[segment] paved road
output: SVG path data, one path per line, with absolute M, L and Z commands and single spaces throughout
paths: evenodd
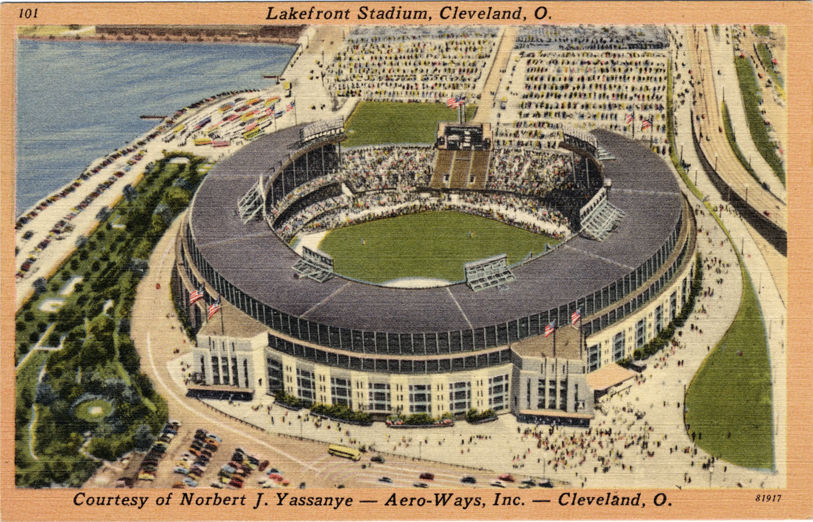
M 695 93 L 694 106 L 694 125 L 700 141 L 700 146 L 709 162 L 730 188 L 760 214 L 766 215 L 768 220 L 783 230 L 787 230 L 787 206 L 773 195 L 761 188 L 740 163 L 730 147 L 724 132 L 720 106 L 714 87 L 715 78 L 710 60 L 708 35 L 702 28 L 687 31 L 687 47 L 692 62 Z

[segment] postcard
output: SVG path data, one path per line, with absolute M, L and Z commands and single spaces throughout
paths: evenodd
M 813 20 L 808 2 L 454 2 L 8 3 L 2 4 L 2 366 L 3 384 L 0 483 L 3 520 L 462 520 L 808 518 L 813 515 L 810 437 L 810 309 L 811 107 Z

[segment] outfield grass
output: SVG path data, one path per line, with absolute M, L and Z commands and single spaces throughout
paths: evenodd
M 459 281 L 464 279 L 463 263 L 505 253 L 510 264 L 522 261 L 531 251 L 535 254 L 543 252 L 546 244 L 556 245 L 556 240 L 520 229 L 494 220 L 452 211 L 427 212 L 374 221 L 330 231 L 319 245 L 319 249 L 333 256 L 336 272 L 344 276 L 375 283 L 380 283 L 406 277 L 442 279 L 448 281 Z
M 776 154 L 774 144 L 771 140 L 761 115 L 759 103 L 761 96 L 753 68 L 747 58 L 736 57 L 735 62 L 739 83 L 751 136 L 758 151 L 775 173 L 784 186 L 786 184 L 784 168 L 781 161 Z
M 772 399 L 772 388 L 767 340 L 757 297 L 747 272 L 743 271 L 743 298 L 738 314 L 726 335 L 703 363 L 688 388 L 686 398 L 686 422 L 689 435 L 696 434 L 695 443 L 713 456 L 734 464 L 750 468 L 774 469 Z
M 342 145 L 349 147 L 384 144 L 413 143 L 434 144 L 438 122 L 457 121 L 457 110 L 447 108 L 443 103 L 407 103 L 385 102 L 360 102 L 345 125 L 349 139 Z M 467 121 L 473 117 L 476 107 L 467 105 L 466 112 Z

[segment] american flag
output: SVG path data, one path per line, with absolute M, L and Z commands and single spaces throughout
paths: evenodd
M 202 285 L 198 289 L 190 293 L 189 300 L 190 306 L 193 305 L 204 297 L 204 286 Z
M 457 108 L 465 104 L 466 100 L 465 97 L 464 97 L 456 96 L 458 97 L 454 97 L 447 99 L 446 103 L 448 108 Z
M 625 123 L 628 125 L 634 122 L 634 116 L 631 114 L 627 114 L 629 115 L 626 115 Z
M 642 130 L 652 127 L 652 123 L 651 120 L 646 119 L 644 120 L 643 121 L 641 127 Z
M 214 302 L 209 305 L 208 310 L 207 320 L 211 320 L 211 319 L 221 308 L 221 299 L 219 296 Z
M 571 315 L 571 319 L 572 325 L 574 325 L 579 321 L 581 317 L 581 313 L 580 309 L 575 310 Z
M 555 329 L 555 320 L 549 324 L 545 327 L 545 332 L 544 334 L 546 338 L 553 333 L 554 333 Z
M 286 106 L 286 112 L 289 112 L 294 109 L 295 105 L 295 102 L 292 101 L 291 103 Z

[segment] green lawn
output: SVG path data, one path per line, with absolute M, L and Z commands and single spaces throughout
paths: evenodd
M 109 414 L 112 410 L 112 406 L 109 401 L 98 399 L 87 401 L 76 406 L 75 411 L 76 418 L 91 422 L 96 422 L 101 420 Z
M 457 110 L 447 108 L 445 104 L 437 103 L 360 102 L 345 125 L 349 139 L 342 145 L 350 147 L 379 144 L 420 143 L 430 144 L 435 142 L 438 122 L 457 121 Z M 469 121 L 476 110 L 474 106 L 467 105 L 466 117 Z
M 747 272 L 744 271 L 743 298 L 739 312 L 729 331 L 708 357 L 696 374 L 687 391 L 686 400 L 686 423 L 689 434 L 696 434 L 695 443 L 713 456 L 734 464 L 750 468 L 774 469 L 771 374 L 766 335 L 757 298 Z
M 730 146 L 735 155 L 741 164 L 758 183 L 761 183 L 761 181 L 756 173 L 748 162 L 738 145 L 733 129 L 731 125 L 730 116 L 726 103 L 722 102 L 721 107 L 721 111 L 723 119 L 725 133 Z
M 776 154 L 774 143 L 771 140 L 761 115 L 759 103 L 761 96 L 753 68 L 747 58 L 736 57 L 735 63 L 742 95 L 751 137 L 758 151 L 775 173 L 778 179 L 785 185 L 785 171 L 781 161 Z
M 773 63 L 773 57 L 771 52 L 767 45 L 763 43 L 757 43 L 756 48 L 761 61 L 764 66 L 773 79 L 777 86 L 781 88 L 785 84 L 779 75 Z M 785 98 L 783 89 L 780 93 L 784 99 Z
M 347 277 L 377 283 L 408 277 L 433 278 L 451 281 L 464 280 L 463 263 L 505 253 L 510 264 L 522 261 L 531 251 L 535 254 L 543 252 L 546 244 L 557 244 L 555 240 L 489 219 L 457 212 L 445 211 L 441 212 L 427 212 L 374 221 L 330 231 L 319 245 L 319 249 L 334 257 L 336 272 Z

